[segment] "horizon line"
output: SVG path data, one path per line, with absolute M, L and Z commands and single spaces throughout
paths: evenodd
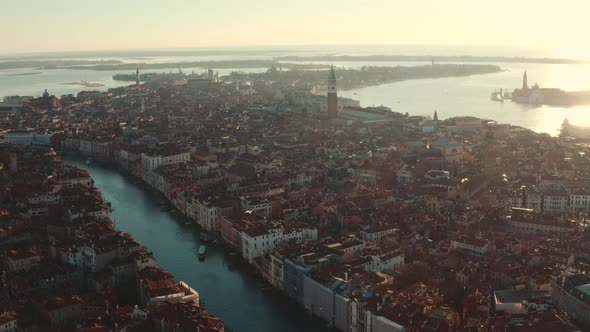
M 256 50 L 265 51 L 263 48 L 278 47 L 335 47 L 374 46 L 378 46 L 382 47 L 391 46 L 428 46 L 433 47 L 437 46 L 456 47 L 491 48 L 505 48 L 503 49 L 518 48 L 514 45 L 504 45 L 492 44 L 486 45 L 482 44 L 438 43 L 401 43 L 397 44 L 387 43 L 355 43 L 347 44 L 337 43 L 333 44 L 327 43 L 304 43 L 300 44 L 266 44 L 244 45 L 214 45 L 167 47 L 169 46 L 159 47 L 117 48 L 97 49 L 71 50 L 49 50 L 27 51 L 6 52 L 0 53 L 0 57 L 15 56 L 47 55 L 93 53 L 91 52 L 102 53 L 156 51 L 182 51 L 213 50 L 234 49 L 247 48 Z M 291 51 L 283 49 L 265 50 L 268 51 Z

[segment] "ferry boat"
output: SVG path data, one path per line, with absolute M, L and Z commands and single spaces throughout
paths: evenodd
M 201 245 L 198 250 L 198 257 L 199 261 L 204 261 L 206 256 L 206 247 L 205 245 Z

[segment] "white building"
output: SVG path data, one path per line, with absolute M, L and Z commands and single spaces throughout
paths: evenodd
M 396 233 L 397 229 L 389 226 L 384 225 L 380 226 L 369 227 L 362 230 L 360 232 L 362 240 L 372 243 L 377 242 L 389 235 Z
M 485 254 L 493 250 L 493 245 L 487 241 L 483 239 L 469 238 L 465 238 L 461 239 L 453 240 L 452 239 L 450 248 L 453 250 L 462 249 L 481 255 Z
M 377 255 L 373 255 L 369 256 L 370 260 L 369 264 L 365 265 L 365 269 L 369 272 L 377 272 L 390 271 L 397 272 L 404 265 L 405 261 L 405 256 L 402 250 L 395 250 Z
M 192 201 L 192 216 L 196 222 L 198 224 L 204 229 L 208 231 L 216 231 L 218 228 L 218 222 L 217 207 L 209 200 L 205 199 L 193 198 Z
M 151 305 L 167 301 L 174 302 L 194 302 L 199 303 L 199 293 L 184 282 L 180 280 L 179 284 L 174 287 L 169 288 L 170 292 L 164 295 L 156 296 L 149 298 L 148 303 Z
M 543 212 L 554 213 L 567 213 L 569 210 L 569 205 L 568 203 L 569 199 L 569 195 L 565 192 L 554 192 L 550 193 L 545 193 L 543 197 Z
M 508 224 L 513 230 L 525 233 L 542 233 L 565 234 L 574 232 L 576 228 L 576 224 L 575 220 L 556 220 L 550 219 L 544 220 L 540 215 L 535 213 L 533 209 L 525 209 L 513 208 L 511 215 L 506 216 L 505 219 Z
M 255 257 L 259 257 L 265 254 L 276 250 L 282 248 L 282 246 L 291 241 L 297 242 L 310 241 L 317 241 L 318 237 L 317 229 L 313 228 L 303 228 L 286 230 L 281 226 L 274 228 L 263 226 L 241 232 L 242 240 L 242 251 L 243 257 L 251 263 Z
M 30 196 L 28 198 L 28 203 L 31 204 L 55 204 L 59 202 L 61 198 L 61 196 L 52 192 L 47 192 L 45 193 L 34 193 Z
M 582 212 L 586 212 L 590 211 L 590 192 L 583 190 L 582 190 L 571 193 L 569 196 L 570 212 L 575 213 Z
M 154 186 L 155 182 L 155 177 L 153 171 L 161 165 L 167 165 L 185 162 L 190 160 L 190 152 L 181 152 L 170 154 L 159 154 L 151 155 L 144 153 L 141 154 L 142 178 L 151 185 Z
M 93 186 L 93 182 L 92 178 L 88 172 L 88 171 L 72 167 L 66 167 L 62 173 L 58 175 L 59 182 L 61 183 L 63 187 L 68 188 L 77 187 L 81 186 L 86 188 L 90 188 Z
M 351 311 L 351 316 L 350 332 L 401 332 L 406 330 L 406 327 L 398 323 L 377 314 L 368 309 L 367 303 L 356 300 L 352 300 L 350 305 Z
M 272 204 L 269 200 L 265 199 L 253 198 L 248 199 L 241 199 L 241 206 L 242 210 L 247 211 L 251 211 L 252 214 L 256 214 L 268 218 L 270 218 L 272 211 Z
M 0 314 L 0 332 L 16 332 L 18 327 L 17 319 L 8 313 L 4 312 L 1 316 Z

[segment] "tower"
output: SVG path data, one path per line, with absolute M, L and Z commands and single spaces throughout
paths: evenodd
M 439 121 L 437 111 L 436 109 L 433 116 L 434 126 L 434 130 L 437 131 L 438 129 L 438 119 Z
M 332 65 L 331 67 L 328 80 L 328 86 L 327 103 L 328 101 L 327 110 L 328 114 L 332 115 L 336 115 L 337 113 L 337 95 L 336 82 L 336 78 L 333 67 Z
M 136 70 L 136 87 L 139 88 L 140 86 L 140 73 L 138 67 Z
M 527 74 L 526 70 L 524 71 L 523 80 L 523 84 L 522 89 L 523 91 L 528 89 Z

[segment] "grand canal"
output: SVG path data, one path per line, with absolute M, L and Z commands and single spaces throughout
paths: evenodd
M 113 210 L 112 217 L 118 230 L 129 233 L 154 253 L 162 269 L 172 272 L 177 280 L 183 280 L 198 290 L 209 312 L 223 319 L 229 331 L 248 332 L 278 331 L 282 332 L 299 331 L 324 331 L 328 330 L 319 322 L 311 318 L 299 305 L 292 303 L 284 296 L 272 291 L 262 289 L 260 281 L 237 266 L 235 259 L 227 256 L 220 245 L 209 245 L 207 252 L 207 259 L 203 262 L 198 261 L 196 252 L 200 244 L 198 233 L 194 226 L 181 223 L 171 213 L 159 211 L 160 196 L 133 183 L 117 172 L 94 164 L 87 166 L 80 160 L 64 158 L 65 163 L 89 170 L 97 188 L 101 191 L 105 199 L 112 203 Z

